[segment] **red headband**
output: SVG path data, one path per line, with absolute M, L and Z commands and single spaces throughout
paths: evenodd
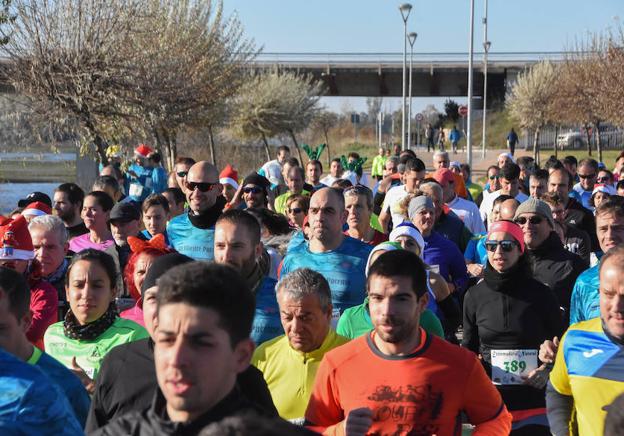
M 521 253 L 523 253 L 525 248 L 524 237 L 523 232 L 519 225 L 510 221 L 498 221 L 491 223 L 488 233 L 488 240 L 492 233 L 501 232 L 509 233 L 519 244 Z

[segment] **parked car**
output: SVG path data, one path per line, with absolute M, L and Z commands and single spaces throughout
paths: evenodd
M 559 133 L 557 137 L 557 146 L 561 149 L 582 149 L 587 147 L 587 135 L 584 129 L 571 129 L 567 131 Z M 606 149 L 611 148 L 619 148 L 624 142 L 624 130 L 618 128 L 613 126 L 608 125 L 600 128 L 600 137 L 602 146 Z M 597 138 L 594 132 L 590 130 L 591 140 L 591 145 L 595 147 Z

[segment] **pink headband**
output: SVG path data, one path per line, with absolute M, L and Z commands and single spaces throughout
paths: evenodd
M 492 233 L 501 232 L 509 233 L 519 244 L 521 253 L 523 253 L 525 248 L 524 237 L 523 232 L 519 225 L 510 221 L 498 221 L 491 223 L 488 233 L 488 240 Z

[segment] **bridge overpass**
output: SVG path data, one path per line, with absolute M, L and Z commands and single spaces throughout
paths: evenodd
M 275 68 L 309 75 L 326 83 L 326 96 L 337 96 L 370 97 L 374 96 L 393 97 L 402 97 L 402 73 L 403 53 L 262 53 L 253 61 L 252 68 L 259 70 Z M 468 53 L 413 53 L 413 66 L 412 95 L 416 97 L 455 97 L 468 95 Z M 488 57 L 488 102 L 504 99 L 506 91 L 514 81 L 518 73 L 541 60 L 549 60 L 554 63 L 562 62 L 565 56 L 564 52 L 489 52 Z M 473 92 L 476 97 L 475 103 L 477 107 L 483 95 L 483 53 L 475 52 L 474 57 L 475 82 Z M 407 61 L 409 67 L 409 52 Z

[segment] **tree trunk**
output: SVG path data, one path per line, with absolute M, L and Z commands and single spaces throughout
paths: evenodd
M 297 151 L 298 156 L 300 163 L 301 166 L 304 167 L 304 163 L 299 145 L 297 141 L 294 133 L 292 130 L 288 130 L 288 132 L 290 135 L 292 139 L 294 144 Z
M 554 150 L 554 154 L 557 159 L 558 159 L 558 146 L 557 139 L 560 128 L 559 125 L 555 126 L 555 131 Z
M 98 157 L 100 163 L 104 166 L 108 165 L 108 159 L 106 155 L 106 152 L 105 143 L 103 139 L 100 135 L 96 134 L 93 140 L 96 150 Z
M 267 162 L 271 160 L 271 157 L 269 145 L 266 137 L 264 133 L 262 133 L 262 138 L 266 155 Z
M 216 159 L 214 138 L 212 128 L 209 124 L 207 127 L 208 131 L 209 141 L 210 154 L 211 158 L 211 163 L 216 166 Z
M 534 137 L 534 141 L 533 145 L 534 151 L 534 158 L 535 164 L 539 166 L 540 165 L 539 140 L 540 131 L 540 127 L 535 128 Z
M 591 140 L 590 127 L 589 125 L 586 125 L 584 126 L 586 135 L 587 143 L 587 151 L 589 156 L 593 155 L 592 154 Z
M 331 165 L 331 158 L 330 147 L 328 137 L 328 132 L 324 130 L 324 134 L 327 152 L 327 160 L 328 170 Z
M 594 124 L 595 128 L 596 140 L 596 145 L 598 156 L 598 161 L 601 162 L 603 161 L 601 136 L 600 133 L 600 121 L 596 121 Z

